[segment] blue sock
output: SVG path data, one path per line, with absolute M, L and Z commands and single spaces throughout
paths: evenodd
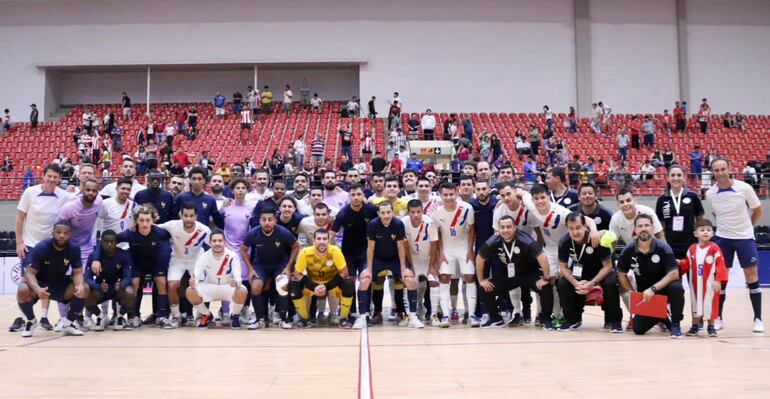
M 371 294 L 369 290 L 359 290 L 358 293 L 359 315 L 368 314 L 370 307 Z
M 251 295 L 251 301 L 254 309 L 255 315 L 258 321 L 264 319 L 266 316 L 264 305 L 264 298 L 262 293 L 256 295 L 254 294 Z
M 21 310 L 24 314 L 27 319 L 27 320 L 31 320 L 35 319 L 34 311 L 33 308 L 34 302 L 31 301 L 23 303 L 19 303 L 19 306 Z
M 761 319 L 761 290 L 759 282 L 756 282 L 747 284 L 749 290 L 750 298 L 754 314 L 755 319 Z
M 407 290 L 407 297 L 409 305 L 409 312 L 414 314 L 417 310 L 417 290 Z
M 76 297 L 72 297 L 74 298 L 69 302 L 69 311 L 67 315 L 67 319 L 71 321 L 75 321 L 82 312 L 84 305 L 84 300 Z
M 169 315 L 169 313 L 168 298 L 166 294 L 158 294 L 158 316 L 160 317 L 167 318 Z

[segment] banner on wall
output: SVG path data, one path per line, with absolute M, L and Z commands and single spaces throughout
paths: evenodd
M 5 295 L 11 295 L 15 294 L 21 279 L 20 266 L 20 262 L 18 257 L 2 257 L 0 260 L 0 273 L 2 273 L 2 284 L 0 287 L 0 294 Z

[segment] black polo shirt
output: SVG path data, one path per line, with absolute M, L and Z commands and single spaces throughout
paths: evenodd
M 568 209 L 573 212 L 578 212 L 589 218 L 593 219 L 597 226 L 597 230 L 609 230 L 609 226 L 612 216 L 612 212 L 608 209 L 599 203 L 596 208 L 594 212 L 591 214 L 584 212 L 582 208 L 580 202 L 569 207 Z
M 68 241 L 62 250 L 55 248 L 53 239 L 49 238 L 39 242 L 28 256 L 31 256 L 30 267 L 36 270 L 36 277 L 41 286 L 69 281 L 70 277 L 66 273 L 70 268 L 77 269 L 82 267 L 81 254 L 80 248 Z
M 491 274 L 494 279 L 508 278 L 508 264 L 513 263 L 516 277 L 520 276 L 536 274 L 542 274 L 537 258 L 543 251 L 542 246 L 531 237 L 518 229 L 512 242 L 506 243 L 500 235 L 494 235 L 488 239 L 480 249 L 479 254 L 484 259 L 489 261 L 491 266 Z
M 573 275 L 578 281 L 583 280 L 592 280 L 599 272 L 603 266 L 603 262 L 611 257 L 611 253 L 609 249 L 602 246 L 592 247 L 590 241 L 588 232 L 587 231 L 583 239 L 583 244 L 577 244 L 567 233 L 560 241 L 558 251 L 558 260 L 567 264 Z
M 667 191 L 658 198 L 655 208 L 655 212 L 663 227 L 666 240 L 675 252 L 683 255 L 690 245 L 697 242 L 694 231 L 695 218 L 704 214 L 705 212 L 701 201 L 696 193 L 690 191 L 685 188 L 678 198 L 673 197 L 670 191 Z M 679 210 L 676 209 L 676 200 L 679 199 Z M 681 222 L 677 221 L 678 217 L 682 217 Z
M 633 240 L 623 251 L 618 262 L 618 271 L 625 273 L 633 270 L 636 278 L 637 291 L 641 292 L 647 289 L 662 279 L 665 275 L 674 270 L 678 270 L 678 264 L 675 258 L 671 247 L 664 241 L 653 238 L 651 248 L 649 252 L 645 254 L 637 251 L 637 240 Z
M 577 191 L 569 187 L 562 196 L 556 196 L 554 192 L 550 192 L 549 196 L 552 202 L 564 206 L 562 207 L 568 208 L 574 204 L 579 203 L 579 197 Z
M 398 261 L 399 259 L 397 243 L 406 239 L 404 224 L 398 219 L 394 217 L 388 226 L 384 226 L 379 217 L 370 221 L 367 227 L 367 239 L 375 242 L 374 255 L 374 259 L 386 262 Z
M 343 230 L 342 243 L 342 253 L 349 256 L 360 256 L 366 253 L 367 245 L 367 228 L 370 221 L 376 219 L 378 207 L 371 204 L 363 204 L 359 211 L 354 211 L 349 203 L 341 209 L 337 214 L 334 220 L 332 229 L 336 234 Z

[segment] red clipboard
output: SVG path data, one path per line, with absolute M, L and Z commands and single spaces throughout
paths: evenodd
M 662 319 L 668 319 L 667 302 L 667 296 L 659 295 L 654 295 L 650 301 L 645 301 L 642 293 L 638 292 L 631 292 L 630 299 L 631 314 Z

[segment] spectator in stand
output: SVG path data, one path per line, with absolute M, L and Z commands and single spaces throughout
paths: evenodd
M 393 158 L 390 163 L 390 173 L 393 174 L 401 174 L 401 172 L 403 168 L 403 164 L 400 158 L 399 157 L 399 153 L 394 153 Z
M 346 156 L 348 159 L 352 159 L 352 133 L 349 128 L 347 124 L 343 124 L 339 126 L 338 131 L 340 138 L 341 154 Z
M 356 118 L 360 116 L 360 104 L 357 97 L 353 96 L 349 102 L 346 105 L 348 111 L 349 117 L 354 118 Z
M 197 134 L 198 111 L 196 107 L 192 106 L 190 110 L 187 113 L 187 123 L 189 131 L 187 137 L 190 140 L 194 140 Z
M 418 113 L 412 113 L 409 118 L 407 123 L 408 131 L 408 136 L 410 140 L 417 140 L 418 138 L 419 130 L 421 125 L 421 121 Z
M 89 108 L 83 113 L 82 118 L 82 123 L 83 127 L 88 134 L 92 133 L 94 118 L 94 116 L 90 108 Z
M 213 174 L 221 176 L 224 182 L 224 184 L 230 184 L 231 178 L 232 173 L 226 162 L 221 162 L 219 168 Z
M 266 114 L 271 114 L 272 112 L 273 99 L 273 95 L 269 88 L 269 86 L 265 85 L 262 92 L 261 91 L 260 96 L 262 107 L 262 112 Z
M 519 156 L 530 155 L 532 154 L 531 150 L 531 146 L 527 139 L 519 132 L 517 132 L 516 139 L 515 147 L 516 151 Z
M 457 156 L 458 162 L 459 160 L 461 164 L 465 164 L 466 162 L 470 161 L 471 157 L 471 153 L 469 148 L 466 146 L 462 145 L 459 149 Z
M 254 90 L 253 86 L 248 86 L 246 95 L 247 101 L 248 106 L 254 116 L 259 115 L 256 111 L 258 102 L 258 91 Z
M 742 131 L 746 130 L 745 129 L 745 117 L 739 112 L 738 111 L 735 115 L 735 126 Z
M 656 149 L 650 157 L 650 163 L 656 168 L 664 165 L 660 151 L 660 149 Z
M 553 130 L 553 113 L 550 109 L 548 105 L 544 105 L 543 108 L 543 116 L 545 120 L 546 129 Z
M 215 116 L 218 118 L 224 118 L 225 114 L 225 110 L 226 98 L 219 92 L 217 92 L 213 100 L 215 111 Z
M 406 169 L 416 170 L 418 174 L 422 173 L 423 165 L 423 161 L 418 159 L 416 153 L 412 153 L 409 160 L 407 161 L 406 165 Z
M 754 190 L 759 190 L 759 176 L 758 176 L 754 161 L 748 161 L 742 172 L 743 174 L 743 180 L 754 188 Z
M 617 137 L 618 152 L 618 156 L 621 162 L 623 162 L 627 159 L 629 141 L 629 137 L 625 131 L 626 130 L 621 130 Z
M 291 89 L 290 90 L 290 85 L 286 84 L 283 93 L 282 111 L 287 113 L 291 111 L 291 109 L 293 98 L 293 93 Z
M 676 163 L 676 156 L 675 154 L 669 145 L 667 145 L 664 152 L 662 156 L 663 163 L 667 170 L 671 165 L 672 165 Z
M 310 108 L 310 112 L 314 112 L 314 111 L 321 115 L 322 111 L 323 100 L 319 97 L 318 93 L 314 93 L 312 98 L 309 100 Z
M 473 143 L 473 130 L 474 132 L 473 124 L 469 116 L 467 117 L 462 119 L 462 125 L 464 137 L 471 143 L 471 146 Z
M 686 113 L 680 102 L 676 100 L 673 111 L 676 128 L 676 131 L 680 133 L 685 131 L 687 123 L 686 122 Z
M 708 120 L 711 113 L 711 109 L 708 103 L 706 98 L 703 98 L 697 115 L 697 119 L 699 124 L 701 133 L 706 134 L 708 129 Z
M 503 156 L 505 152 L 503 148 L 502 143 L 496 134 L 492 134 L 490 140 L 492 151 L 492 162 L 495 163 Z
M 458 122 L 456 113 L 451 113 L 448 118 L 444 121 L 443 130 L 443 140 L 450 140 L 455 139 L 455 145 L 459 139 L 456 135 Z
M 383 157 L 381 152 L 377 151 L 374 156 L 370 163 L 371 167 L 371 171 L 374 175 L 374 173 L 383 173 L 387 166 L 387 161 Z
M 577 120 L 575 108 L 572 106 L 570 106 L 565 125 L 567 132 L 572 133 L 576 133 L 577 131 Z
M 423 131 L 423 136 L 424 140 L 434 140 L 434 132 L 436 125 L 436 119 L 433 114 L 431 109 L 426 109 L 425 114 L 421 117 L 420 125 Z
M 536 126 L 530 125 L 529 139 L 529 143 L 531 148 L 532 154 L 536 156 L 539 155 L 540 135 L 538 130 Z
M 526 161 L 523 165 L 524 181 L 528 188 L 535 184 L 537 180 L 537 174 L 538 176 L 537 168 L 537 164 L 533 156 L 529 156 Z
M 346 173 L 354 167 L 352 160 L 345 155 L 340 156 L 340 162 L 339 166 L 337 170 L 338 170 L 343 173 Z
M 583 166 L 580 160 L 580 155 L 574 155 L 573 160 L 567 164 L 567 169 L 569 173 L 568 178 L 568 183 L 570 187 L 574 188 L 580 186 L 580 174 L 583 168 Z
M 129 96 L 128 96 L 126 92 L 122 92 L 122 116 L 123 120 L 127 120 L 130 119 L 131 115 L 131 100 Z
M 388 127 L 389 131 L 393 131 L 401 127 L 400 115 L 401 111 L 400 103 L 398 100 L 394 100 L 391 104 L 389 109 L 388 118 Z
M 651 161 L 647 160 L 640 167 L 640 175 L 642 179 L 646 180 L 650 180 L 654 178 L 654 176 L 656 169 L 650 162 Z
M 645 147 L 650 148 L 654 147 L 655 137 L 655 124 L 654 120 L 651 115 L 645 115 L 645 119 L 642 124 L 641 128 L 644 135 L 644 143 Z
M 600 158 L 594 169 L 595 178 L 594 182 L 599 188 L 603 188 L 608 186 L 609 167 L 605 162 L 603 158 Z
M 31 109 L 30 116 L 30 124 L 32 129 L 36 129 L 38 124 L 39 114 L 39 112 L 36 106 L 34 103 L 30 105 Z
M 319 133 L 315 133 L 313 140 L 311 142 L 311 162 L 315 164 L 319 166 L 323 159 L 324 149 L 324 142 Z
M 700 146 L 696 145 L 691 153 L 687 154 L 690 162 L 690 180 L 695 181 L 696 179 L 700 179 L 702 171 L 703 155 Z
M 360 144 L 361 150 L 361 154 L 368 159 L 371 157 L 374 147 L 375 143 L 370 132 L 366 132 L 364 137 Z
M 0 167 L 0 171 L 5 172 L 9 172 L 13 170 L 13 164 L 11 159 L 9 155 L 5 155 L 2 165 Z
M 610 106 L 605 104 L 599 100 L 598 105 L 601 110 L 602 120 L 601 118 L 602 124 L 602 132 L 607 132 L 608 134 L 610 130 L 609 128 L 611 123 L 612 109 Z
M 377 113 L 376 110 L 375 101 L 376 103 L 376 97 L 372 96 L 368 103 L 368 117 L 373 119 L 376 118 Z
M 663 114 L 661 118 L 662 127 L 663 131 L 667 133 L 671 133 L 671 127 L 673 126 L 672 122 L 673 122 L 671 114 L 670 114 L 668 109 L 665 109 Z
M 631 144 L 631 148 L 636 149 L 640 149 L 640 132 L 642 125 L 642 123 L 638 115 L 633 115 L 628 125 L 627 129 L 630 134 Z
M 630 185 L 631 181 L 628 171 L 626 168 L 626 163 L 623 161 L 619 161 L 615 166 L 615 167 L 610 169 L 610 173 L 612 177 L 615 181 L 618 189 L 626 188 Z
M 236 117 L 237 118 L 241 112 L 242 108 L 243 96 L 239 88 L 236 88 L 236 91 L 233 93 L 232 98 L 232 111 L 233 113 Z
M 25 168 L 25 172 L 23 177 L 23 181 L 22 188 L 24 190 L 35 185 L 35 180 L 34 175 L 30 167 L 28 166 L 26 167 Z
M 306 148 L 306 143 L 302 140 L 302 136 L 300 135 L 293 144 L 295 165 L 300 168 L 304 166 L 305 162 Z
M 736 127 L 735 118 L 735 117 L 728 112 L 724 114 L 723 119 L 723 127 L 726 128 L 731 129 Z
M 596 103 L 592 103 L 591 119 L 590 124 L 593 132 L 600 134 L 602 133 L 601 122 L 601 117 L 602 115 L 601 110 Z
M 308 79 L 304 78 L 300 87 L 300 101 L 303 108 L 308 108 L 310 104 L 310 89 Z

